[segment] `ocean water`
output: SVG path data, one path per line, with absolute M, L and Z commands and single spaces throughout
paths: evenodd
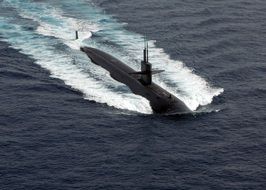
M 124 1 L 120 0 L 66 0 L 62 1 L 42 0 L 0 0 L 0 178 L 0 189 L 167 189 L 266 189 L 266 116 L 265 112 L 266 104 L 266 44 L 266 0 L 205 1 L 147 0 Z M 195 112 L 191 115 L 167 117 L 153 113 L 146 99 L 133 94 L 126 86 L 112 79 L 107 71 L 95 65 L 78 49 L 82 46 L 92 46 L 110 53 L 135 69 L 140 69 L 144 36 L 149 40 L 150 50 L 150 61 L 153 67 L 166 70 L 155 77 L 155 81 L 182 100 Z M 79 30 L 80 40 L 75 40 L 75 30 Z

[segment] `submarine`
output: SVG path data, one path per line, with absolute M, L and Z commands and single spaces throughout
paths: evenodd
M 80 50 L 86 54 L 91 60 L 95 64 L 100 66 L 109 72 L 112 78 L 128 86 L 133 93 L 142 96 L 148 100 L 153 111 L 160 114 L 171 115 L 188 114 L 192 112 L 182 101 L 175 96 L 152 81 L 152 75 L 163 72 L 163 70 L 152 70 L 152 65 L 149 61 L 148 52 L 148 42 L 144 42 L 143 59 L 141 62 L 141 71 L 137 71 L 133 69 L 121 61 L 109 54 L 98 49 L 90 47 L 81 47 Z M 76 40 L 78 37 L 76 31 Z

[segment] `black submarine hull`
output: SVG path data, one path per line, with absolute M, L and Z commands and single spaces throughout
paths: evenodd
M 133 93 L 144 97 L 149 101 L 152 108 L 154 112 L 158 113 L 169 114 L 187 114 L 192 112 L 184 103 L 172 94 L 167 91 L 156 84 L 152 82 L 150 85 L 143 85 L 138 74 L 132 74 L 138 72 L 136 71 L 119 60 L 112 56 L 100 50 L 94 48 L 88 47 L 82 47 L 80 48 L 92 61 L 92 62 L 100 66 L 109 71 L 111 77 L 120 82 L 123 83 L 129 87 Z

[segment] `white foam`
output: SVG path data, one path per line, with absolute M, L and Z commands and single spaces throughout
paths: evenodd
M 168 55 L 164 53 L 163 49 L 157 48 L 152 40 L 149 45 L 150 47 L 149 55 L 150 61 L 153 65 L 154 68 L 162 69 L 166 71 L 158 75 L 154 75 L 154 81 L 168 91 L 172 93 L 177 97 L 183 101 L 192 110 L 196 110 L 200 105 L 202 106 L 212 103 L 213 97 L 217 96 L 223 92 L 223 88 L 218 88 L 212 87 L 201 77 L 195 74 L 192 69 L 185 66 L 182 62 L 170 59 Z M 110 53 L 114 55 L 135 69 L 139 69 L 139 63 L 142 58 L 142 50 L 143 36 L 135 34 L 133 37 L 129 33 L 126 40 L 127 44 L 123 47 L 127 47 L 125 52 L 118 52 L 117 50 L 113 50 L 108 47 L 100 46 L 96 44 L 89 44 L 94 46 Z M 116 40 L 117 37 L 119 40 L 124 37 L 124 34 L 117 34 L 116 38 L 109 38 L 108 40 L 113 41 L 117 44 L 125 43 L 126 42 Z
M 12 6 L 19 10 L 19 15 L 24 18 L 30 19 L 37 22 L 39 25 L 36 30 L 39 34 L 47 36 L 56 37 L 54 38 L 60 39 L 67 45 L 74 49 L 78 49 L 82 44 L 83 40 L 90 38 L 92 36 L 92 32 L 95 32 L 99 30 L 98 25 L 85 20 L 67 17 L 61 15 L 63 14 L 61 10 L 43 3 L 38 3 L 38 4 L 31 2 L 15 1 L 8 0 L 4 1 L 6 5 Z M 75 31 L 79 31 L 79 39 L 75 41 Z
M 86 99 L 93 100 L 100 103 L 105 103 L 116 108 L 134 111 L 147 114 L 152 113 L 149 103 L 146 99 L 131 93 L 128 88 L 126 92 L 122 93 L 118 90 L 114 91 L 111 89 L 119 89 L 119 87 L 124 85 L 114 80 L 107 74 L 105 70 L 91 63 L 89 59 L 81 53 L 66 48 L 63 52 L 58 50 L 53 45 L 55 40 L 44 36 L 52 36 L 56 37 L 57 33 L 56 27 L 51 27 L 42 23 L 45 28 L 44 32 L 49 32 L 49 35 L 41 36 L 39 32 L 26 31 L 23 27 L 8 21 L 10 19 L 1 19 L 1 25 L 3 25 L 2 35 L 7 42 L 11 44 L 13 48 L 18 49 L 23 53 L 29 55 L 35 59 L 37 64 L 41 65 L 43 68 L 47 69 L 51 72 L 51 76 L 63 80 L 65 83 L 73 88 L 83 92 Z M 81 36 L 81 40 L 65 39 L 63 35 L 58 39 L 70 44 L 71 41 L 78 44 L 82 39 L 82 33 Z M 90 73 L 98 73 L 101 79 L 90 77 Z M 105 86 L 109 83 L 112 86 Z M 73 54 L 75 58 L 73 61 Z
M 37 3 L 12 0 L 5 0 L 5 6 L 11 6 L 15 8 L 23 18 L 27 18 L 37 22 L 39 25 L 34 33 L 39 35 L 41 47 L 32 40 L 25 46 L 26 38 L 21 36 L 15 37 L 10 37 L 7 30 L 5 36 L 12 45 L 17 48 L 21 48 L 23 52 L 37 59 L 37 63 L 50 70 L 54 76 L 63 80 L 69 85 L 83 92 L 86 98 L 118 108 L 132 110 L 144 113 L 151 113 L 151 109 L 147 100 L 139 96 L 132 94 L 129 89 L 122 92 L 118 90 L 121 85 L 124 86 L 111 78 L 106 71 L 99 67 L 92 64 L 88 64 L 89 60 L 84 57 L 81 59 L 75 59 L 75 64 L 73 64 L 73 56 L 79 55 L 79 52 L 68 50 L 59 54 L 51 44 L 56 43 L 62 43 L 73 49 L 79 49 L 80 46 L 90 42 L 89 46 L 94 46 L 114 55 L 135 69 L 139 69 L 139 63 L 142 57 L 143 40 L 143 36 L 138 34 L 127 31 L 123 28 L 123 24 L 118 23 L 113 19 L 107 15 L 103 14 L 97 8 L 85 7 L 91 10 L 86 12 L 88 20 L 77 19 L 64 16 L 62 10 L 52 7 L 45 3 Z M 150 60 L 155 68 L 164 69 L 165 72 L 154 77 L 154 81 L 166 89 L 185 102 L 192 110 L 196 110 L 198 106 L 210 104 L 214 96 L 217 96 L 223 92 L 223 88 L 216 88 L 212 87 L 201 77 L 192 72 L 193 70 L 185 66 L 182 62 L 170 59 L 163 49 L 156 47 L 154 41 L 150 41 Z M 83 41 L 92 37 L 92 32 L 100 31 L 101 38 L 122 47 L 122 52 L 92 38 L 89 42 Z M 75 36 L 75 30 L 79 30 L 79 40 L 74 40 Z M 24 29 L 19 27 L 19 32 L 25 33 Z M 56 39 L 47 39 L 45 36 L 52 37 Z M 32 32 L 27 35 L 31 36 Z

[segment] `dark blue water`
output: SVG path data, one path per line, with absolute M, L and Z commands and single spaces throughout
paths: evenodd
M 266 189 L 266 116 L 265 112 L 266 104 L 266 37 L 266 2 L 262 0 L 250 1 L 246 0 L 228 1 L 182 1 L 136 0 L 132 1 L 112 0 L 77 1 L 67 0 L 62 2 L 44 1 L 0 0 L 0 178 L 0 189 L 116 189 Z M 152 114 L 146 101 L 132 94 L 128 88 L 112 80 L 106 72 L 94 65 L 77 50 L 80 44 L 84 44 L 100 48 L 120 58 L 132 67 L 138 67 L 141 56 L 142 40 L 145 34 L 150 41 L 151 49 L 151 61 L 158 67 L 167 71 L 155 79 L 179 97 L 193 109 L 199 106 L 195 115 L 178 117 L 168 117 Z M 86 41 L 74 42 L 72 32 L 76 29 L 83 30 L 80 35 Z

